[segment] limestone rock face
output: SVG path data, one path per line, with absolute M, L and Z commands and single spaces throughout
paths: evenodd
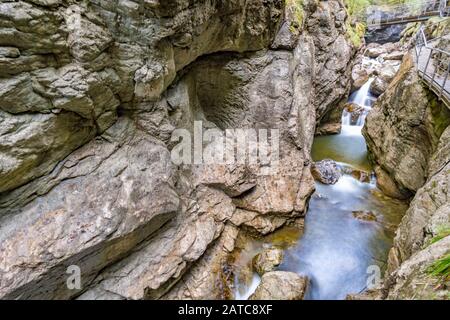
M 404 172 L 415 179 L 418 187 L 407 211 L 397 231 L 393 247 L 389 253 L 387 273 L 385 281 L 385 298 L 392 299 L 448 299 L 449 292 L 448 277 L 432 273 L 437 263 L 448 258 L 450 251 L 450 238 L 447 231 L 450 225 L 449 189 L 450 183 L 450 156 L 448 151 L 450 146 L 450 129 L 448 122 L 450 118 L 445 106 L 432 100 L 426 107 L 414 100 L 416 108 L 422 108 L 423 113 L 421 122 L 415 122 L 424 128 L 428 128 L 427 149 L 423 149 L 422 140 L 416 139 L 414 145 L 421 149 L 416 149 L 416 161 L 422 160 L 423 167 L 419 168 L 411 167 L 409 171 Z M 386 190 L 386 183 L 382 182 L 383 191 L 389 190 L 393 196 L 400 195 L 398 186 L 400 181 L 406 181 L 398 170 L 403 168 L 399 167 L 390 176 L 383 171 L 384 179 L 390 180 Z M 397 132 L 392 140 L 392 150 L 396 152 L 401 149 L 395 149 L 399 142 L 406 142 L 405 137 L 399 127 Z M 390 109 L 391 114 L 401 121 L 405 117 L 399 109 Z M 409 105 L 405 104 L 406 100 L 402 100 L 402 107 L 409 109 Z M 439 135 L 438 143 L 434 142 L 431 138 Z M 432 121 L 436 114 L 440 116 L 439 121 Z M 391 93 L 389 89 L 380 99 Z M 404 153 L 400 153 L 395 155 L 401 158 Z M 390 158 L 378 158 L 382 161 Z M 418 169 L 423 169 L 418 176 Z M 427 155 L 424 150 L 430 150 Z M 409 81 L 405 85 L 411 85 Z M 442 133 L 442 125 L 445 129 Z
M 76 265 L 81 269 L 82 291 L 99 280 L 95 277 L 101 269 L 107 274 L 135 266 L 131 251 L 136 250 L 148 260 L 147 268 L 124 281 L 105 281 L 84 294 L 90 297 L 142 298 L 147 290 L 151 296 L 162 295 L 223 231 L 225 221 L 231 217 L 235 207 L 230 199 L 255 186 L 255 178 L 247 168 L 219 166 L 210 173 L 195 169 L 183 175 L 171 160 L 169 140 L 174 129 L 182 124 L 168 114 L 175 102 L 166 91 L 178 72 L 200 56 L 222 51 L 246 52 L 267 48 L 273 40 L 281 20 L 283 1 L 219 1 L 215 2 L 174 0 L 145 2 L 129 1 L 110 2 L 92 1 L 70 5 L 66 1 L 34 1 L 0 2 L 0 22 L 5 28 L 0 29 L 0 160 L 0 216 L 1 222 L 0 275 L 0 296 L 11 298 L 70 298 L 79 294 L 80 290 L 70 290 L 65 286 L 67 266 Z M 142 278 L 146 273 L 152 274 L 156 279 Z M 199 116 L 194 110 L 183 110 Z M 189 103 L 188 94 L 183 102 Z
M 119 123 L 112 129 L 117 130 L 111 141 L 94 141 L 68 157 L 53 174 L 47 188 L 53 187 L 44 198 L 38 198 L 22 208 L 14 220 L 7 216 L 2 217 L 0 254 L 2 258 L 0 269 L 1 281 L 0 294 L 6 298 L 68 298 L 72 294 L 65 285 L 65 269 L 76 262 L 83 274 L 83 280 L 87 282 L 101 269 L 122 257 L 135 246 L 175 216 L 180 206 L 179 197 L 174 189 L 174 169 L 170 161 L 170 155 L 166 148 L 149 136 L 127 132 L 131 137 L 123 138 L 125 128 L 126 124 Z
M 401 265 L 399 269 L 395 271 L 391 278 L 394 279 L 391 285 L 387 299 L 397 300 L 401 299 L 406 300 L 412 299 L 425 300 L 438 300 L 436 299 L 448 300 L 449 291 L 448 287 L 449 283 L 448 279 L 438 275 L 434 276 L 430 274 L 433 264 L 442 259 L 449 256 L 450 252 L 450 238 L 448 235 L 446 238 L 435 243 L 424 249 L 419 251 Z
M 407 198 L 414 194 L 419 188 L 423 186 L 428 176 L 429 159 L 436 149 L 440 136 L 450 121 L 450 111 L 437 102 L 435 97 L 422 86 L 416 72 L 412 56 L 408 54 L 404 58 L 401 68 L 389 86 L 386 92 L 378 99 L 366 120 L 363 134 L 366 139 L 370 155 L 376 166 L 376 171 L 381 178 L 378 183 L 382 190 L 389 190 L 387 194 L 400 198 Z
M 64 157 L 113 124 L 117 118 L 117 106 L 126 103 L 133 107 L 135 100 L 157 100 L 175 77 L 177 71 L 181 69 L 201 55 L 219 51 L 242 51 L 263 49 L 269 45 L 276 31 L 282 12 L 282 0 L 270 1 L 260 8 L 260 0 L 250 1 L 244 6 L 241 1 L 220 1 L 211 5 L 199 0 L 192 6 L 181 0 L 150 2 L 121 1 L 112 3 L 101 1 L 94 1 L 66 6 L 62 1 L 0 2 L 1 23 L 4 27 L 0 32 L 0 109 L 8 114 L 1 115 L 10 126 L 21 126 L 30 121 L 43 124 L 33 132 L 34 138 L 14 136 L 15 132 L 1 133 L 0 144 L 8 144 L 1 148 L 0 157 L 5 159 L 0 175 L 1 192 L 8 191 L 47 173 Z M 35 145 L 35 140 L 49 146 Z M 172 18 L 167 20 L 162 19 L 168 13 Z M 227 16 L 225 24 L 221 20 L 221 16 Z
M 351 88 L 351 74 L 354 55 L 356 51 L 354 47 L 346 36 L 346 28 L 345 23 L 346 15 L 346 10 L 342 1 L 323 1 L 318 4 L 317 8 L 309 17 L 306 22 L 306 29 L 313 36 L 315 57 L 314 61 L 315 65 L 315 98 L 313 102 L 316 109 L 316 116 L 318 128 L 318 133 L 322 129 L 325 134 L 326 130 L 322 127 L 331 124 L 338 127 L 336 129 L 328 129 L 332 133 L 340 130 L 340 116 L 332 117 L 333 113 L 337 111 L 341 116 L 342 110 L 340 103 L 344 103 Z
M 449 156 L 445 150 L 450 146 L 450 130 L 449 126 L 442 135 L 436 152 L 431 159 L 429 174 L 427 181 L 423 187 L 419 189 L 411 203 L 398 229 L 396 238 L 394 240 L 394 247 L 390 253 L 390 262 L 392 270 L 398 267 L 401 262 L 406 260 L 414 253 L 420 250 L 427 245 L 427 242 L 439 234 L 440 229 L 450 226 L 449 196 L 450 168 L 448 160 Z
M 255 293 L 250 296 L 249 300 L 303 300 L 308 284 L 308 280 L 306 277 L 302 277 L 295 273 L 283 271 L 274 271 L 263 274 L 260 285 L 256 289 Z
M 240 229 L 264 235 L 306 214 L 308 200 L 314 189 L 310 155 L 316 123 L 336 107 L 350 86 L 349 67 L 354 50 L 345 37 L 345 9 L 340 1 L 329 1 L 319 5 L 314 1 L 305 1 L 303 21 L 292 21 L 299 15 L 282 13 L 288 8 L 282 0 L 239 0 L 91 1 L 79 3 L 56 0 L 0 2 L 0 48 L 0 298 L 69 299 L 152 299 L 163 298 L 198 299 L 227 298 L 225 263 Z M 276 162 L 252 163 L 240 162 L 190 163 L 176 162 L 173 156 L 179 145 L 178 133 L 183 132 L 195 137 L 195 123 L 202 121 L 202 129 L 224 134 L 230 129 L 252 128 L 256 131 L 268 129 L 268 142 L 279 142 L 279 157 Z M 73 290 L 67 286 L 67 270 L 77 267 L 81 276 L 81 288 Z M 220 139 L 205 139 L 198 145 L 212 154 L 223 149 Z M 299 290 L 291 297 L 303 296 Z

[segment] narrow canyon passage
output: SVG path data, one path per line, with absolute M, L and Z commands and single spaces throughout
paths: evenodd
M 291 271 L 307 276 L 310 282 L 305 299 L 345 299 L 348 294 L 360 293 L 379 281 L 386 266 L 387 257 L 397 227 L 407 207 L 405 203 L 386 197 L 377 189 L 375 177 L 367 157 L 366 143 L 361 133 L 365 118 L 376 98 L 370 94 L 369 90 L 372 79 L 350 96 L 349 102 L 360 107 L 359 113 L 344 111 L 342 118 L 342 132 L 336 135 L 316 137 L 312 152 L 313 161 L 318 161 L 326 159 L 336 160 L 342 175 L 336 184 L 328 185 L 316 182 L 316 191 L 311 199 L 309 209 L 305 219 L 305 233 L 295 241 L 285 244 L 285 257 L 279 269 L 285 271 Z M 259 284 L 259 278 L 255 273 L 247 285 L 238 282 L 244 277 L 237 277 L 236 299 L 247 299 Z M 269 246 L 270 240 L 265 243 L 251 243 L 241 259 L 244 265 L 261 248 Z M 292 236 L 293 233 L 280 231 L 280 238 Z
M 375 25 L 378 16 L 396 22 L 392 0 L 132 0 L 118 1 L 0 0 L 0 300 L 183 300 L 450 299 L 450 100 L 444 91 L 450 82 L 450 17 L 435 17 L 415 23 L 385 26 Z

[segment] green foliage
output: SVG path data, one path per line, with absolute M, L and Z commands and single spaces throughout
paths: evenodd
M 290 32 L 295 33 L 302 28 L 303 24 L 304 17 L 303 0 L 285 0 L 287 11 L 288 17 L 290 21 Z
M 448 280 L 450 277 L 450 254 L 447 255 L 439 259 L 430 265 L 430 266 L 427 270 L 427 271 L 431 276 L 440 277 L 445 280 Z
M 362 43 L 362 39 L 364 36 L 366 27 L 364 23 L 357 22 L 353 25 L 347 21 L 346 25 L 347 35 L 348 37 L 355 47 L 359 48 L 360 47 Z
M 348 12 L 351 17 L 357 17 L 364 13 L 369 6 L 381 6 L 387 9 L 388 6 L 394 6 L 406 4 L 410 4 L 412 9 L 415 7 L 420 8 L 422 4 L 417 0 L 343 0 L 347 8 Z
M 436 136 L 440 137 L 444 131 L 450 123 L 450 111 L 442 102 L 438 100 L 436 95 L 428 91 L 429 110 L 431 111 L 432 121 L 432 126 L 436 135 Z
M 450 226 L 446 225 L 439 227 L 436 235 L 429 241 L 429 245 L 433 244 L 441 240 L 450 235 Z
M 365 11 L 368 6 L 372 5 L 371 0 L 344 0 L 349 16 L 354 17 L 361 13 Z

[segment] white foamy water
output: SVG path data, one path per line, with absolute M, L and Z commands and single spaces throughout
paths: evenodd
M 372 83 L 374 80 L 374 78 L 370 78 L 366 83 L 349 98 L 349 102 L 354 103 L 360 106 L 366 107 L 370 107 L 371 106 L 369 102 L 369 101 L 372 96 L 370 93 L 370 87 Z
M 255 273 L 254 272 L 250 285 L 244 289 L 244 292 L 240 292 L 240 290 L 236 290 L 235 293 L 235 299 L 238 300 L 248 300 L 248 299 L 255 291 L 257 287 L 261 281 L 261 278 Z

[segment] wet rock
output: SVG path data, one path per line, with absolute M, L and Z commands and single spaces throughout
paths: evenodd
M 361 182 L 368 183 L 370 183 L 371 177 L 370 173 L 364 171 L 358 170 L 352 170 L 351 173 L 352 176 L 356 179 Z
M 352 102 L 345 104 L 345 110 L 350 113 L 357 112 L 361 110 L 361 106 L 357 105 L 359 104 L 351 103 Z
M 384 93 L 395 76 L 397 71 L 397 69 L 389 65 L 386 65 L 382 67 L 383 68 L 379 71 L 378 75 L 372 83 L 370 87 L 370 91 L 376 95 L 380 95 Z
M 346 111 L 344 112 L 350 113 L 350 125 L 357 125 L 359 120 L 365 111 L 364 107 L 362 107 L 354 103 L 347 103 L 344 110 Z
M 375 222 L 377 221 L 377 217 L 373 212 L 369 211 L 352 211 L 352 213 L 353 217 L 359 220 L 364 221 L 371 222 Z
M 404 55 L 405 55 L 405 52 L 401 51 L 395 51 L 391 53 L 389 53 L 383 56 L 383 59 L 386 60 L 402 60 Z
M 379 45 L 375 43 L 372 43 L 368 45 L 364 53 L 364 55 L 368 56 L 370 58 L 376 58 L 382 54 L 386 53 L 386 49 L 381 45 Z
M 278 271 L 274 271 L 263 274 L 260 285 L 256 289 L 255 293 L 250 296 L 249 300 L 303 300 L 308 284 L 308 279 L 292 272 Z
M 393 198 L 402 199 L 407 199 L 411 197 L 411 193 L 406 190 L 402 190 L 385 170 L 379 166 L 376 166 L 374 171 L 377 179 L 377 187 L 386 195 Z
M 270 248 L 264 250 L 253 258 L 252 262 L 254 270 L 261 276 L 266 273 L 272 271 L 281 264 L 284 255 L 283 250 L 276 248 Z
M 369 72 L 366 67 L 365 67 L 361 64 L 357 64 L 353 67 L 352 72 L 352 91 L 355 91 L 363 86 L 369 79 Z
M 239 230 L 231 225 L 227 224 L 224 229 L 219 239 L 211 245 L 205 253 L 192 268 L 190 272 L 186 273 L 180 281 L 165 295 L 160 299 L 193 300 L 207 300 L 216 299 L 225 300 L 233 298 L 233 293 L 230 284 L 232 280 L 232 274 L 227 263 L 227 258 L 233 250 Z
M 336 108 L 326 114 L 322 119 L 320 123 L 316 128 L 315 134 L 319 136 L 322 135 L 328 135 L 337 134 L 341 132 L 342 126 L 342 116 L 344 108 L 346 104 L 346 101 L 342 101 Z
M 317 136 L 326 135 L 332 135 L 340 133 L 342 128 L 342 124 L 339 122 L 340 123 L 335 122 L 337 123 L 328 123 L 320 125 L 316 130 L 316 134 Z
M 236 290 L 241 294 L 245 294 L 247 290 L 251 286 L 254 276 L 252 261 L 248 261 L 248 263 L 244 265 L 240 265 L 236 271 L 238 273 L 237 277 Z
M 314 179 L 324 184 L 334 184 L 338 181 L 341 176 L 341 170 L 335 161 L 327 159 L 317 162 L 313 163 L 311 170 L 312 176 L 313 174 Z

